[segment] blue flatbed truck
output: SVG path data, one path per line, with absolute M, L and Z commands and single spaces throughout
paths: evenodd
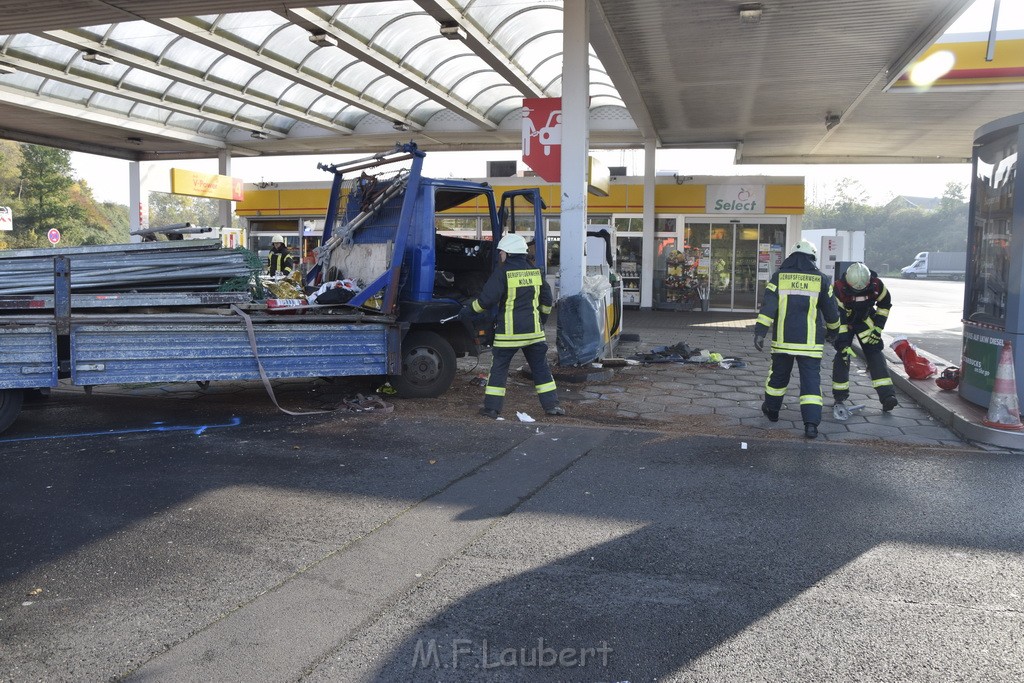
M 186 293 L 174 295 L 111 294 L 97 295 L 75 292 L 74 257 L 55 256 L 53 296 L 0 296 L 0 432 L 16 420 L 25 395 L 56 387 L 62 378 L 84 387 L 113 384 L 197 382 L 315 377 L 387 376 L 401 397 L 437 397 L 451 386 L 458 356 L 479 355 L 489 344 L 486 321 L 474 327 L 453 318 L 465 302 L 477 294 L 498 261 L 493 247 L 506 231 L 532 234 L 535 245 L 545 245 L 539 190 L 534 188 L 505 193 L 498 207 L 492 189 L 486 183 L 421 177 L 424 154 L 411 142 L 386 153 L 343 164 L 319 166 L 334 175 L 322 243 L 307 285 L 344 278 L 360 281 L 362 290 L 344 304 L 276 311 L 239 293 Z M 478 236 L 472 238 L 442 234 L 443 211 L 470 201 L 486 204 L 487 216 Z M 184 303 L 163 313 L 131 308 L 143 304 Z M 544 249 L 536 251 L 537 266 L 544 270 Z M 410 166 L 393 172 L 387 168 L 408 161 Z M 360 177 L 347 185 L 346 175 L 357 172 Z

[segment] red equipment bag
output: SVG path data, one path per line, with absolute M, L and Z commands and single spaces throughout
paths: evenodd
M 891 347 L 897 355 L 903 362 L 905 370 L 910 379 L 922 380 L 928 378 L 937 373 L 937 368 L 934 363 L 929 360 L 918 353 L 916 347 L 904 338 L 893 341 Z

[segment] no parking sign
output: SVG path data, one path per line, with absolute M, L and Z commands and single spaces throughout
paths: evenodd
M 58 229 L 54 228 L 49 230 L 47 234 L 47 238 L 51 244 L 55 245 L 60 242 L 61 235 Z

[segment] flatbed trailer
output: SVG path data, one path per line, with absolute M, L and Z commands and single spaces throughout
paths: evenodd
M 325 307 L 272 310 L 246 293 L 201 292 L 99 293 L 76 290 L 73 256 L 53 256 L 53 292 L 20 296 L 0 295 L 0 432 L 10 427 L 19 412 L 25 392 L 56 387 L 62 379 L 84 387 L 118 384 L 264 380 L 311 377 L 387 376 L 401 397 L 436 397 L 452 385 L 457 356 L 478 355 L 488 346 L 489 319 L 468 324 L 454 318 L 465 302 L 474 297 L 498 261 L 494 246 L 506 230 L 530 231 L 536 245 L 545 245 L 539 190 L 531 189 L 505 193 L 498 211 L 492 189 L 484 183 L 420 177 L 423 154 L 411 142 L 392 151 L 346 164 L 320 167 L 335 174 L 321 250 L 307 286 L 343 277 L 360 279 L 360 291 L 348 302 Z M 485 239 L 438 234 L 438 214 L 465 201 L 486 201 L 491 226 Z M 411 169 L 383 179 L 368 177 L 365 170 L 410 159 Z M 342 177 L 356 170 L 362 173 L 343 204 Z M 536 253 L 537 265 L 544 271 L 544 249 Z M 98 277 L 93 270 L 87 279 L 91 288 Z

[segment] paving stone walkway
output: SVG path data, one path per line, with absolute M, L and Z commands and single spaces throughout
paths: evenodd
M 796 368 L 777 424 L 769 422 L 760 412 L 764 383 L 769 370 L 770 355 L 753 349 L 753 318 L 654 312 L 626 312 L 625 336 L 639 336 L 639 340 L 620 342 L 616 355 L 626 358 L 680 342 L 742 360 L 746 367 L 723 368 L 717 365 L 665 363 L 618 368 L 612 381 L 575 387 L 563 383 L 560 392 L 568 401 L 613 403 L 618 417 L 655 423 L 698 418 L 711 429 L 729 428 L 730 434 L 749 432 L 749 436 L 802 436 L 803 426 L 799 411 Z M 822 362 L 822 383 L 825 405 L 819 438 L 830 441 L 870 440 L 949 447 L 963 446 L 965 442 L 902 392 L 898 392 L 900 406 L 890 413 L 883 413 L 862 360 L 853 360 L 849 405 L 866 405 L 844 423 L 833 418 L 830 375 L 833 352 L 828 346 Z

